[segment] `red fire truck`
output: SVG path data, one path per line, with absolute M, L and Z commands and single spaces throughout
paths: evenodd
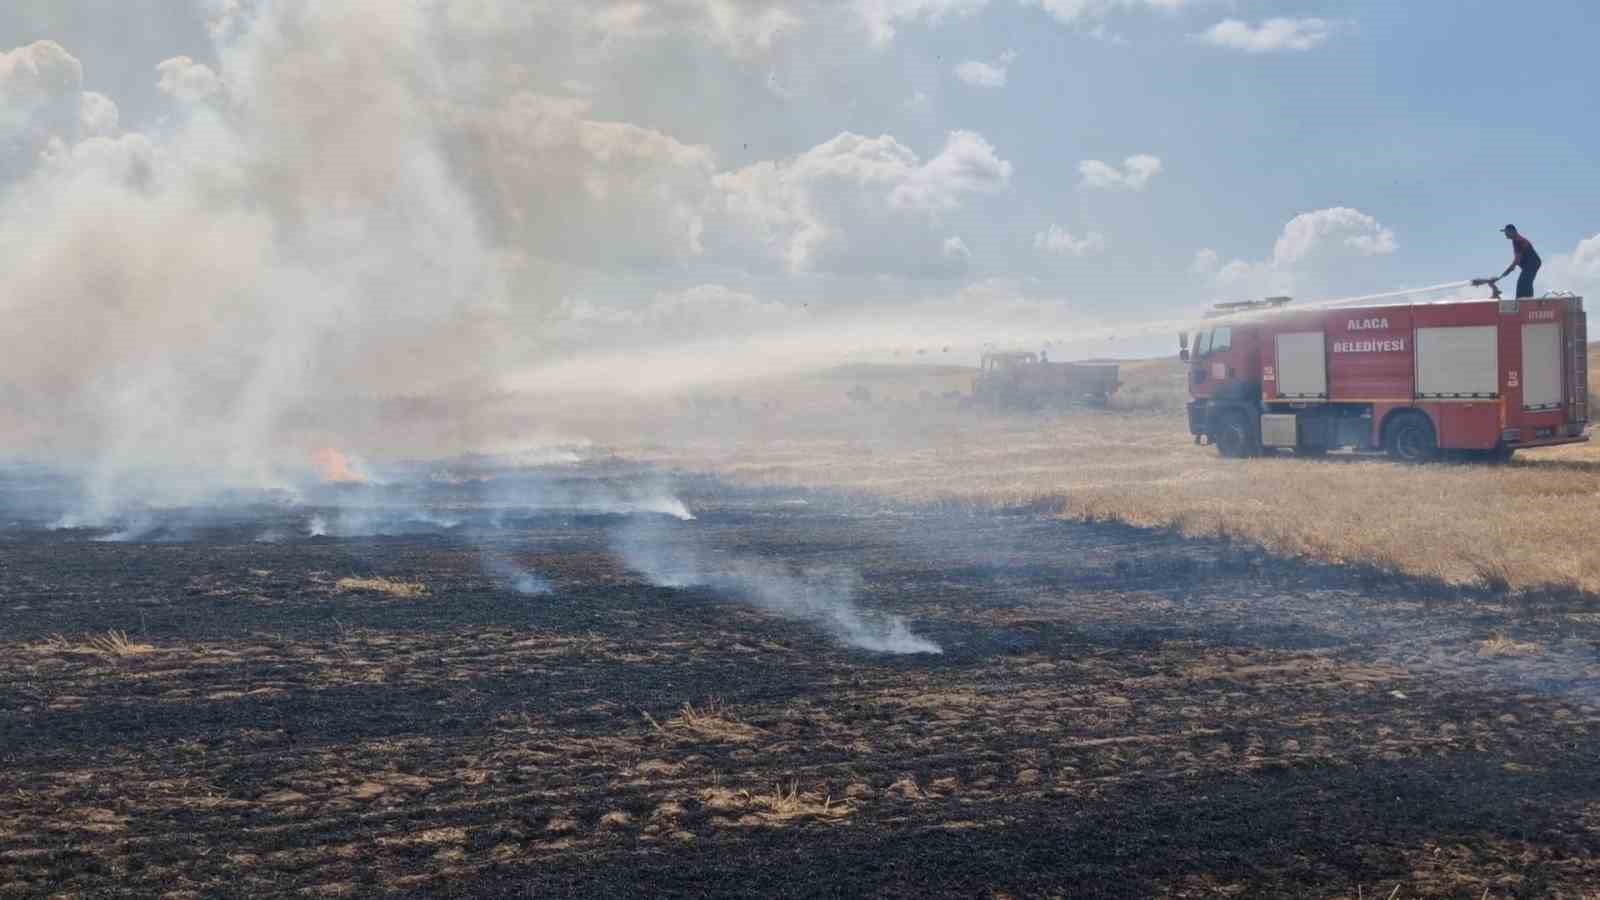
M 1336 447 L 1386 451 L 1399 460 L 1418 462 L 1436 458 L 1442 450 L 1466 451 L 1486 458 L 1507 459 L 1517 449 L 1587 441 L 1586 319 L 1580 296 L 1552 296 L 1539 299 L 1481 299 L 1399 303 L 1383 298 L 1296 308 L 1285 298 L 1219 305 L 1189 351 L 1187 334 L 1180 335 L 1180 356 L 1189 364 L 1188 423 L 1197 443 L 1213 443 L 1224 457 L 1246 457 L 1279 447 L 1314 456 Z

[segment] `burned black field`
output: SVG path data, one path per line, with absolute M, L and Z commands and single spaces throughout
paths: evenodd
M 493 473 L 415 487 L 327 491 L 303 505 L 259 504 L 93 529 L 54 528 L 48 493 L 18 475 L 5 482 L 0 535 L 0 895 L 661 895 L 1252 896 L 1600 897 L 1600 614 L 1585 599 L 1462 595 L 1365 573 L 1275 560 L 1226 545 L 1024 515 L 971 515 L 814 494 L 744 490 L 611 464 L 573 467 L 496 506 L 480 486 L 510 483 Z

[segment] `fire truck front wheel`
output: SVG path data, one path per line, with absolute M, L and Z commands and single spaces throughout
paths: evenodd
M 1238 410 L 1228 410 L 1220 415 L 1213 435 L 1213 439 L 1221 456 L 1229 458 L 1242 458 L 1254 455 L 1259 447 L 1259 440 L 1250 418 L 1245 412 Z
M 1386 450 L 1397 461 L 1409 463 L 1421 463 L 1436 459 L 1439 453 L 1436 434 L 1431 421 L 1424 413 L 1408 412 L 1399 415 L 1389 423 L 1386 432 Z

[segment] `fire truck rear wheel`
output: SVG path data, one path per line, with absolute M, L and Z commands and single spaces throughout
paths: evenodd
M 1229 458 L 1242 458 L 1254 455 L 1260 445 L 1248 416 L 1241 411 L 1233 410 L 1224 413 L 1220 418 L 1213 438 L 1221 456 Z
M 1402 414 L 1389 423 L 1387 431 L 1386 449 L 1393 458 L 1401 462 L 1420 463 L 1435 460 L 1439 453 L 1436 434 L 1431 421 L 1424 413 L 1411 412 Z

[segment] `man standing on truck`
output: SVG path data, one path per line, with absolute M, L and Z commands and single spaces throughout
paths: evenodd
M 1519 233 L 1515 225 L 1507 224 L 1501 232 L 1513 243 L 1514 257 L 1511 263 L 1499 278 L 1504 278 L 1514 269 L 1521 268 L 1515 297 L 1519 299 L 1533 297 L 1533 283 L 1542 262 L 1531 242 Z

